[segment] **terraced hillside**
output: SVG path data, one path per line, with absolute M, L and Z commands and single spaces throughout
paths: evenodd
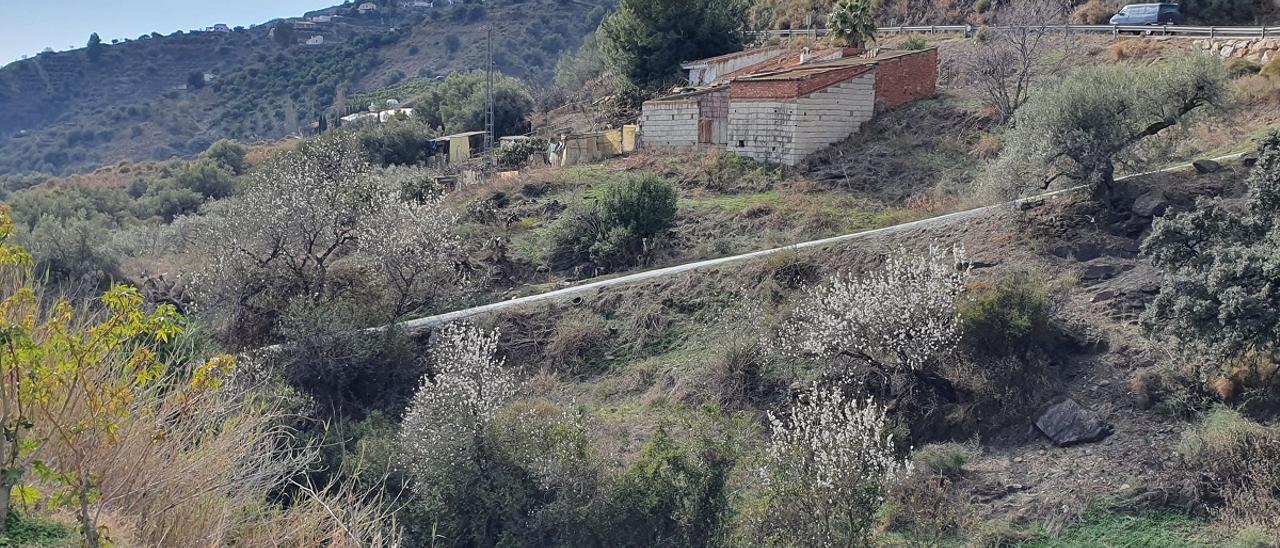
M 575 48 L 615 2 L 611 0 L 494 0 L 433 8 L 384 7 L 380 12 L 361 15 L 349 4 L 305 14 L 339 16 L 331 22 L 274 37 L 271 30 L 281 25 L 292 27 L 293 20 L 267 22 L 253 28 L 221 32 L 191 32 L 162 36 L 155 34 L 105 47 L 94 56 L 87 49 L 45 53 L 0 68 L 0 174 L 31 171 L 66 173 L 125 160 L 163 159 L 197 153 L 219 138 L 270 139 L 305 128 L 331 106 L 340 87 L 353 94 L 418 76 L 436 76 L 483 66 L 485 34 L 492 28 L 495 42 L 495 63 L 502 72 L 535 82 L 548 81 L 561 51 Z M 307 45 L 303 42 L 316 35 L 325 37 L 322 45 Z

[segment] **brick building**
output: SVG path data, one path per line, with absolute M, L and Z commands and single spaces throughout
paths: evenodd
M 642 145 L 647 148 L 714 149 L 728 150 L 751 158 L 794 166 L 808 156 L 855 133 L 877 112 L 893 109 L 936 93 L 937 49 L 915 51 L 882 51 L 873 56 L 846 56 L 829 61 L 831 54 L 793 66 L 736 76 L 728 82 L 646 102 L 640 119 Z

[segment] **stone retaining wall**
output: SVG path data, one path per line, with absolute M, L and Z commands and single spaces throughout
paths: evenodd
M 1280 48 L 1280 38 L 1260 38 L 1256 39 L 1202 39 L 1193 41 L 1193 47 L 1200 50 L 1206 51 L 1224 58 L 1238 58 L 1265 65 L 1273 60 Z

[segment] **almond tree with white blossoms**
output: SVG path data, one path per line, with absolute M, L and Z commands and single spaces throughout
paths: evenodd
M 822 388 L 815 384 L 786 417 L 767 413 L 772 435 L 767 451 L 763 473 L 766 484 L 767 508 L 757 526 L 763 541 L 769 544 L 812 546 L 862 546 L 866 544 L 874 517 L 885 500 L 886 486 L 897 476 L 908 471 L 908 464 L 896 458 L 893 437 L 888 429 L 885 409 L 870 400 L 860 401 L 847 395 L 843 385 Z
M 409 469 L 422 488 L 429 491 L 442 479 L 466 469 L 470 473 L 485 465 L 485 435 L 498 413 L 514 396 L 520 384 L 497 355 L 498 331 L 485 331 L 466 323 L 446 325 L 438 332 L 438 340 L 429 352 L 434 373 L 424 377 L 407 410 L 401 425 L 400 438 L 407 457 Z
M 902 250 L 893 251 L 880 269 L 861 275 L 844 273 L 806 291 L 796 307 L 794 316 L 784 327 L 781 339 L 782 352 L 790 358 L 825 362 L 844 357 L 852 368 L 838 373 L 847 378 L 879 377 L 896 397 L 903 396 L 921 382 L 950 390 L 950 383 L 936 373 L 937 368 L 952 357 L 960 337 L 957 305 L 970 276 L 962 246 L 952 248 L 932 247 L 921 256 Z
M 298 150 L 284 153 L 254 172 L 242 194 L 220 205 L 197 224 L 193 250 L 207 259 L 205 267 L 191 281 L 198 303 L 217 312 L 242 334 L 241 341 L 270 327 L 270 319 L 296 305 L 321 308 L 351 297 L 364 302 L 370 294 L 383 298 L 385 306 L 377 306 L 382 321 L 402 315 L 429 301 L 447 283 L 458 246 L 455 217 L 442 206 L 438 197 L 405 197 L 404 170 L 379 170 L 370 165 L 358 140 L 353 135 L 338 133 L 301 144 Z

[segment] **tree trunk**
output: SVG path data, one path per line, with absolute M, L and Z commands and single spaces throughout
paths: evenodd
M 1102 204 L 1107 209 L 1113 211 L 1116 209 L 1116 197 L 1114 175 L 1114 165 L 1108 163 L 1104 165 L 1096 167 L 1089 175 L 1087 182 L 1091 188 L 1095 200 Z
M 5 481 L 0 481 L 0 533 L 8 531 L 9 523 L 9 516 L 11 501 L 11 495 L 12 487 L 7 480 Z M 7 478 L 9 474 L 7 469 L 0 469 L 0 475 Z
M 82 470 L 80 473 L 80 483 L 78 491 L 79 505 L 79 517 L 81 524 L 84 543 L 89 548 L 100 548 L 100 542 L 97 529 L 90 516 L 89 509 L 89 497 L 90 483 L 86 473 Z

